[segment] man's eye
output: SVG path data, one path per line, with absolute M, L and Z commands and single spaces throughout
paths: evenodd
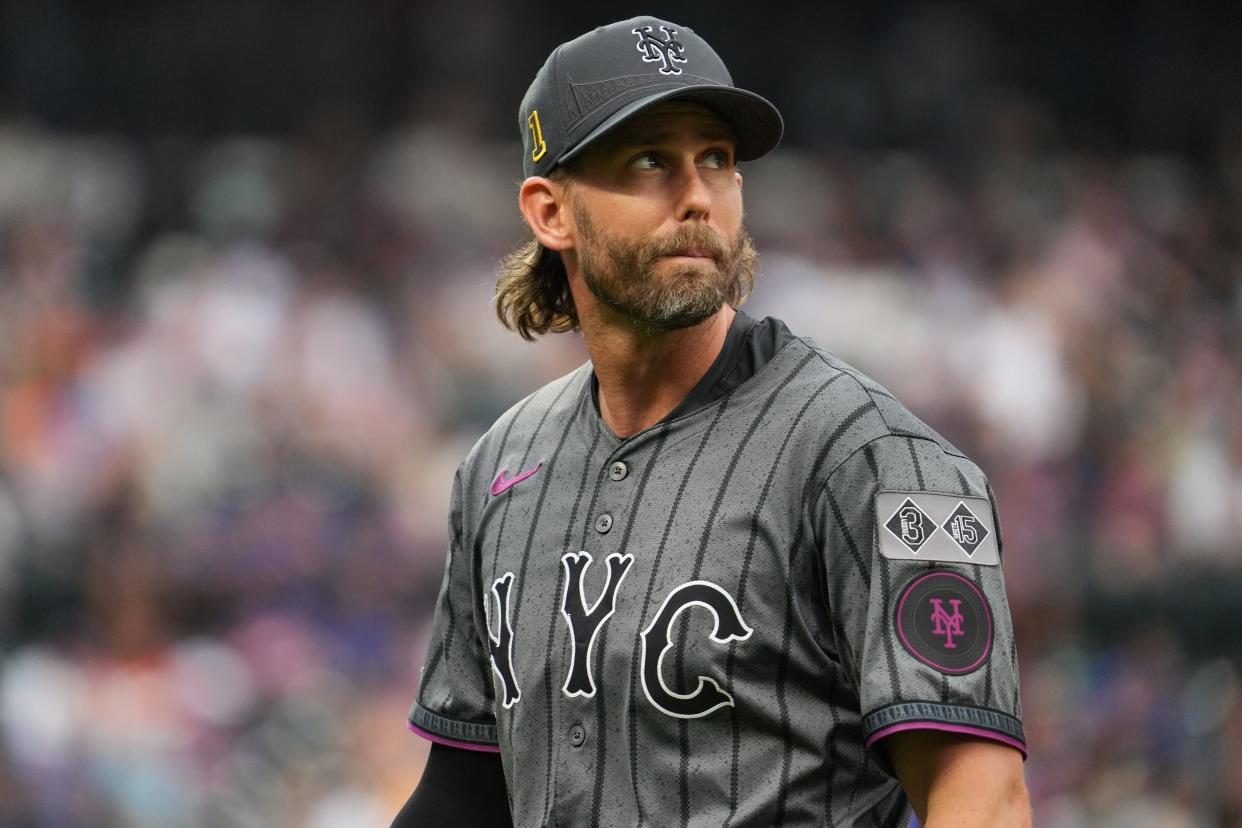
M 727 169 L 730 163 L 729 154 L 722 150 L 713 150 L 706 154 L 703 162 L 705 166 L 714 169 Z
M 630 164 L 634 169 L 645 170 L 657 169 L 660 165 L 658 157 L 653 153 L 645 153 L 636 157 Z

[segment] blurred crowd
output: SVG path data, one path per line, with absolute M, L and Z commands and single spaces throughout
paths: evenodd
M 586 357 L 574 334 L 527 344 L 498 327 L 489 301 L 498 259 L 523 236 L 515 198 L 521 146 L 459 118 L 414 117 L 380 130 L 330 109 L 290 136 L 186 138 L 51 129 L 32 119 L 0 119 L 0 826 L 299 826 L 337 828 L 386 824 L 417 781 L 427 745 L 404 729 L 442 569 L 448 491 L 455 466 L 496 414 Z M 1008 583 L 1019 637 L 1032 798 L 1038 826 L 1242 826 L 1242 124 L 1220 124 L 1202 155 L 1076 148 L 1040 103 L 1015 94 L 992 102 L 968 153 L 791 144 L 745 170 L 748 224 L 761 252 L 761 276 L 748 312 L 778 316 L 873 375 L 986 469 L 1000 502 Z

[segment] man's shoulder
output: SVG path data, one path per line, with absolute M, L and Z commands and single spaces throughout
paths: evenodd
M 540 435 L 560 435 L 568 421 L 583 403 L 583 393 L 590 383 L 592 368 L 589 362 L 544 385 L 520 400 L 499 416 L 477 441 L 462 463 L 463 469 L 468 469 L 477 462 L 490 462 L 487 458 L 493 458 L 515 446 L 530 446 Z
M 915 414 L 893 393 L 877 380 L 824 347 L 810 337 L 800 336 L 789 356 L 799 356 L 799 385 L 802 394 L 812 400 L 813 423 L 829 453 L 825 459 L 828 470 L 870 442 L 887 440 L 917 440 L 934 444 L 944 454 L 966 459 L 964 453 Z

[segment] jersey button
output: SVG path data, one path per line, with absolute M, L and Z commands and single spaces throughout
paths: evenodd
M 583 725 L 575 724 L 570 728 L 569 735 L 570 744 L 574 747 L 578 747 L 582 746 L 586 739 L 586 733 Z
M 608 513 L 602 513 L 597 518 L 595 522 L 595 528 L 599 533 L 604 534 L 609 532 L 613 523 L 613 517 Z
M 621 481 L 628 475 L 628 467 L 624 462 L 618 461 L 611 464 L 609 471 L 609 476 L 612 481 Z

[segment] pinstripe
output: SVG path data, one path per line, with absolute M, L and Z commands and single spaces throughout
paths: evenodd
M 781 733 L 784 749 L 778 793 L 778 800 L 773 825 L 777 828 L 783 824 L 788 797 L 788 788 L 792 762 L 792 738 L 786 694 L 786 686 L 793 621 L 793 602 L 789 592 L 785 592 L 785 617 L 783 629 L 781 657 L 778 662 L 776 677 L 777 700 L 781 721 Z
M 970 496 L 970 491 L 969 484 L 965 476 L 962 472 L 960 468 L 955 465 L 954 469 L 958 482 L 960 490 L 960 494 L 963 496 Z
M 831 721 L 828 738 L 825 747 L 825 756 L 831 759 L 834 749 L 840 723 L 840 718 L 834 696 L 838 689 L 838 675 L 836 670 L 831 670 L 829 674 L 830 683 L 827 694 L 831 700 L 828 705 Z M 829 826 L 836 825 L 833 816 L 833 799 L 835 784 L 835 775 L 827 772 L 825 781 L 824 802 L 824 812 L 825 824 Z
M 589 516 L 594 514 L 596 505 L 602 486 L 605 474 L 602 470 L 596 474 L 595 485 L 586 512 L 588 519 L 582 522 L 581 532 L 579 539 L 578 548 L 581 549 L 585 547 L 586 543 L 586 537 L 589 530 L 588 526 L 591 522 Z M 597 773 L 602 773 L 602 767 L 597 767 Z M 589 460 L 586 464 L 589 469 L 590 465 Z M 606 632 L 606 628 L 600 633 Z M 602 641 L 600 648 L 602 652 Z M 598 815 L 595 820 L 598 821 Z
M 444 635 L 436 643 L 436 647 L 427 661 L 424 673 L 423 683 L 430 683 L 441 665 L 443 659 L 448 659 L 446 642 L 450 642 L 455 633 L 456 623 L 456 612 L 453 611 L 452 596 L 452 590 L 445 590 L 442 598 L 447 615 L 447 622 Z M 458 478 L 454 479 L 454 496 L 458 495 Z
M 591 522 L 590 515 L 595 514 L 595 504 L 600 502 L 600 490 L 604 484 L 605 471 L 601 469 L 595 476 L 595 488 L 591 493 L 591 501 L 586 507 L 587 520 L 582 521 L 582 530 L 578 538 L 578 549 L 583 549 L 586 545 L 586 532 L 590 531 L 589 526 Z M 597 652 L 604 652 L 604 644 L 606 640 L 601 638 L 607 630 L 606 626 L 600 631 L 601 641 Z M 596 773 L 603 773 L 605 768 L 596 765 Z M 599 821 L 599 816 L 595 816 L 596 822 Z M 590 463 L 586 463 L 587 468 L 590 468 Z M 596 811 L 592 807 L 592 812 Z
M 856 543 L 830 486 L 825 486 L 825 491 L 832 513 L 860 576 L 864 583 L 870 579 L 870 570 L 864 564 Z M 832 607 L 841 604 L 830 593 L 830 604 L 828 615 L 836 640 L 844 642 L 848 640 L 840 629 L 842 622 L 840 615 L 832 611 Z M 835 742 L 838 737 L 839 716 L 835 699 L 829 704 L 833 725 L 827 748 L 829 756 L 835 754 Z M 834 776 L 829 774 L 826 786 L 825 807 L 825 816 L 827 825 L 836 825 L 832 813 L 832 796 L 834 785 Z M 861 775 L 856 773 L 852 777 L 846 809 L 848 815 L 851 811 Z M 860 748 L 859 768 L 863 763 L 861 759 L 865 748 Z M 834 671 L 833 677 L 834 683 L 837 677 Z
M 602 803 L 607 740 L 603 737 L 605 714 L 605 700 L 608 694 L 598 691 L 595 696 L 596 708 L 596 771 L 593 792 L 591 825 L 598 825 Z M 629 540 L 641 509 L 642 502 L 651 474 L 657 463 L 668 436 L 670 426 L 666 423 L 660 426 L 651 458 L 645 465 L 635 493 L 633 505 L 618 547 L 623 552 L 628 549 Z M 609 626 L 605 625 L 600 629 L 596 653 L 597 659 L 601 659 L 606 651 Z M 600 474 L 601 478 L 607 472 L 603 469 Z
M 522 607 L 521 598 L 524 593 L 527 568 L 544 504 L 552 479 L 557 460 L 572 430 L 574 424 L 583 410 L 585 397 L 583 397 L 564 428 L 546 468 L 543 469 L 544 475 L 538 498 L 535 505 L 522 555 L 520 569 L 514 587 L 515 595 L 512 612 L 512 625 L 514 629 L 519 629 L 520 611 Z
M 777 810 L 774 825 L 782 825 L 788 797 L 788 784 L 792 761 L 792 742 L 786 695 L 786 680 L 792 631 L 792 599 L 790 593 L 785 592 L 785 621 L 781 655 L 777 666 L 776 691 L 781 720 L 781 729 L 784 751 L 778 794 Z M 803 485 L 799 514 L 805 515 L 812 483 L 831 450 L 837 442 L 867 411 L 875 408 L 874 402 L 870 398 L 847 415 L 828 437 L 813 463 L 811 473 Z M 805 521 L 800 519 L 792 549 L 799 549 L 803 541 Z M 824 486 L 829 481 L 825 477 Z
M 1016 648 L 1016 636 L 1010 635 L 1010 663 L 1016 672 L 1018 663 Z M 1019 688 L 1018 683 L 1015 679 L 1011 704 L 1011 710 L 1015 711 L 1015 715 L 1020 709 Z
M 724 473 L 715 498 L 705 520 L 692 573 L 691 580 L 696 580 L 700 578 L 712 530 L 729 485 L 743 454 L 751 439 L 773 406 L 778 396 L 813 357 L 814 353 L 808 353 L 769 394 L 760 410 L 754 417 L 735 450 Z M 681 758 L 679 773 L 679 787 L 686 802 L 689 797 L 688 774 L 690 748 L 689 741 L 689 720 L 682 719 L 679 723 Z M 684 677 L 684 660 L 686 640 L 684 636 L 678 639 L 676 647 L 676 675 Z
M 688 724 L 685 719 L 679 721 L 680 738 L 682 749 L 682 759 L 679 777 L 679 791 L 683 826 L 689 823 L 689 797 L 688 780 L 686 772 L 688 741 L 686 730 Z M 709 518 L 703 534 L 692 580 L 697 580 L 702 560 L 703 546 L 710 531 L 711 518 Z M 711 511 L 713 518 L 717 511 L 730 474 L 735 467 L 735 463 L 731 463 L 722 483 Z M 683 668 L 685 636 L 678 640 L 677 672 L 680 677 Z M 683 488 L 688 481 L 690 472 L 696 464 L 706 444 L 705 440 L 700 446 L 688 468 L 686 476 L 683 480 Z M 727 396 L 722 401 L 714 417 L 711 431 L 722 416 L 730 401 Z M 677 511 L 675 507 L 668 518 L 670 527 L 677 516 Z M 741 445 L 734 453 L 734 462 L 741 451 Z
M 918 490 L 923 490 L 927 487 L 920 462 L 914 445 L 914 441 L 911 437 L 907 437 L 906 442 L 908 447 L 916 477 Z
M 927 488 L 921 464 L 916 451 L 913 438 L 907 436 L 906 440 L 917 481 L 917 487 L 921 490 Z M 940 673 L 940 702 L 948 703 L 950 688 L 947 674 Z M 935 569 L 937 565 L 933 562 L 929 562 L 929 569 Z
M 865 566 L 856 543 L 830 486 L 825 486 L 825 491 L 832 513 L 861 578 L 864 583 L 870 580 L 870 569 Z M 827 611 L 837 641 L 848 641 L 841 629 L 842 621 L 839 614 L 832 611 L 832 607 L 840 605 L 840 601 L 830 593 L 830 606 Z M 835 748 L 835 743 L 838 733 L 839 717 L 835 700 L 828 705 L 833 721 L 833 726 L 828 747 L 831 755 Z M 832 818 L 831 803 L 833 784 L 833 776 L 829 774 L 825 807 L 826 820 L 829 825 L 836 824 Z M 861 774 L 853 774 L 846 810 L 847 815 L 850 812 L 860 779 Z M 888 645 L 890 649 L 892 644 L 890 639 Z M 836 675 L 834 671 L 833 678 L 835 683 Z M 859 767 L 863 766 L 860 760 Z
M 821 384 L 806 400 L 788 427 L 771 465 L 752 515 L 750 534 L 740 573 L 736 600 L 739 608 L 744 610 L 747 584 L 753 555 L 757 539 L 761 513 L 770 493 L 776 472 L 792 437 L 809 408 L 827 388 L 844 374 L 839 373 Z M 730 810 L 726 825 L 730 823 L 737 811 L 738 785 L 738 771 L 740 751 L 740 725 L 736 707 L 730 707 L 733 736 L 730 781 Z M 726 663 L 726 684 L 732 692 L 732 684 L 737 642 L 731 640 Z M 805 366 L 805 361 L 798 366 Z
M 445 641 L 448 637 L 447 631 L 446 635 L 436 642 L 436 646 L 426 663 L 426 667 L 424 673 L 428 680 L 433 677 L 440 664 L 440 663 L 446 652 Z M 446 608 L 451 609 L 451 604 L 446 595 L 445 604 Z
M 993 691 L 993 668 L 992 659 L 988 658 L 985 667 L 984 706 L 991 706 Z M 981 594 L 986 594 L 982 577 L 980 565 L 971 565 L 971 571 L 973 580 Z M 962 496 L 970 496 L 970 486 L 960 468 L 955 465 L 954 469 L 957 476 Z
M 585 513 L 588 518 L 581 523 L 581 530 L 579 535 L 579 539 L 576 549 L 580 550 L 585 548 L 587 535 L 592 522 L 589 518 L 589 516 L 594 514 L 599 495 L 603 484 L 604 474 L 601 472 L 596 475 L 595 485 Z M 591 464 L 588 460 L 586 464 L 589 468 Z M 584 481 L 586 476 L 584 473 Z
M 891 583 L 890 566 L 887 558 L 882 555 L 877 558 L 880 568 L 880 580 L 883 605 L 885 609 L 882 631 L 882 636 L 885 642 L 885 653 L 892 694 L 892 698 L 902 698 L 902 694 L 892 630 L 892 622 L 888 609 L 891 605 Z M 877 484 L 879 483 L 879 470 L 872 445 L 868 444 L 864 449 L 864 456 Z
M 874 452 L 874 447 L 872 443 L 868 443 L 863 449 L 864 456 L 871 473 L 878 483 L 880 476 L 878 465 Z
M 890 678 L 890 684 L 894 698 L 902 698 L 900 674 L 897 664 L 892 625 L 889 609 L 892 605 L 890 564 L 888 559 L 881 555 L 877 557 L 880 567 L 881 591 L 881 599 L 885 608 L 882 631 L 885 642 L 886 659 Z
M 651 607 L 651 600 L 660 565 L 671 529 L 679 510 L 679 506 L 694 469 L 718 423 L 724 410 L 721 405 L 706 428 L 681 480 L 652 563 L 643 601 L 639 606 L 639 630 L 644 626 L 646 610 Z M 636 635 L 631 660 L 630 696 L 629 700 L 631 775 L 637 798 L 637 724 L 635 715 L 636 695 L 640 657 L 641 636 Z M 639 799 L 639 825 L 644 824 L 644 817 Z M 684 815 L 683 821 L 688 821 L 688 815 Z M 596 773 L 602 773 L 601 767 Z
M 845 810 L 847 814 L 852 813 L 854 804 L 862 778 L 862 773 L 855 773 L 850 775 L 851 779 L 850 791 Z M 864 744 L 859 740 L 857 758 L 855 761 L 856 766 L 861 769 L 866 766 L 867 758 L 867 750 Z M 836 709 L 837 708 L 833 707 L 834 720 L 837 718 Z M 829 824 L 835 824 L 830 815 Z M 831 789 L 832 782 L 828 783 Z
M 533 431 L 519 463 L 519 468 L 525 467 L 532 449 L 550 410 L 554 407 L 564 393 L 574 383 L 564 383 L 551 405 L 544 407 L 537 424 Z M 504 529 L 510 509 L 513 498 L 505 498 L 497 531 L 491 570 L 495 572 L 498 564 L 500 550 L 504 533 Z M 503 456 L 511 429 L 520 417 L 522 412 L 537 394 L 527 398 L 506 428 L 498 456 Z
M 866 581 L 869 576 L 869 568 L 865 565 L 858 547 L 843 515 L 839 504 L 830 487 L 825 487 L 824 492 L 831 511 L 840 530 L 851 558 L 858 570 L 859 577 Z
M 553 712 L 555 700 L 551 669 L 545 667 L 544 680 L 546 723 L 546 756 L 548 773 L 545 779 L 545 789 L 542 812 L 546 814 L 551 809 L 555 728 Z M 591 466 L 591 462 L 583 462 L 582 473 L 566 528 L 562 551 L 568 551 L 571 538 L 572 528 L 575 524 Z M 548 613 L 547 644 L 544 665 L 551 665 L 556 626 L 558 619 L 557 612 Z M 602 433 L 597 424 L 593 439 L 584 457 L 592 458 L 598 446 Z M 564 567 L 557 567 L 558 578 L 554 594 L 560 594 L 563 587 Z M 580 410 L 590 403 L 589 388 L 580 401 Z M 572 429 L 567 426 L 565 430 L 567 435 Z
M 521 574 L 513 588 L 515 593 L 510 598 L 511 629 L 518 630 L 517 622 L 521 604 L 520 597 L 524 584 L 526 568 L 535 530 L 552 475 L 550 468 L 545 470 L 544 479 L 532 519 L 527 541 L 522 557 L 520 570 Z M 524 468 L 550 411 L 556 407 L 562 397 L 573 384 L 566 382 L 549 405 L 545 406 L 519 463 L 519 468 Z M 495 573 L 499 560 L 499 555 L 512 497 L 507 497 L 503 506 L 494 552 L 492 572 Z M 562 435 L 552 459 L 560 451 L 569 432 L 568 426 Z M 511 740 L 514 721 L 513 717 L 509 717 L 507 724 L 507 737 Z M 500 456 L 503 456 L 503 444 Z

